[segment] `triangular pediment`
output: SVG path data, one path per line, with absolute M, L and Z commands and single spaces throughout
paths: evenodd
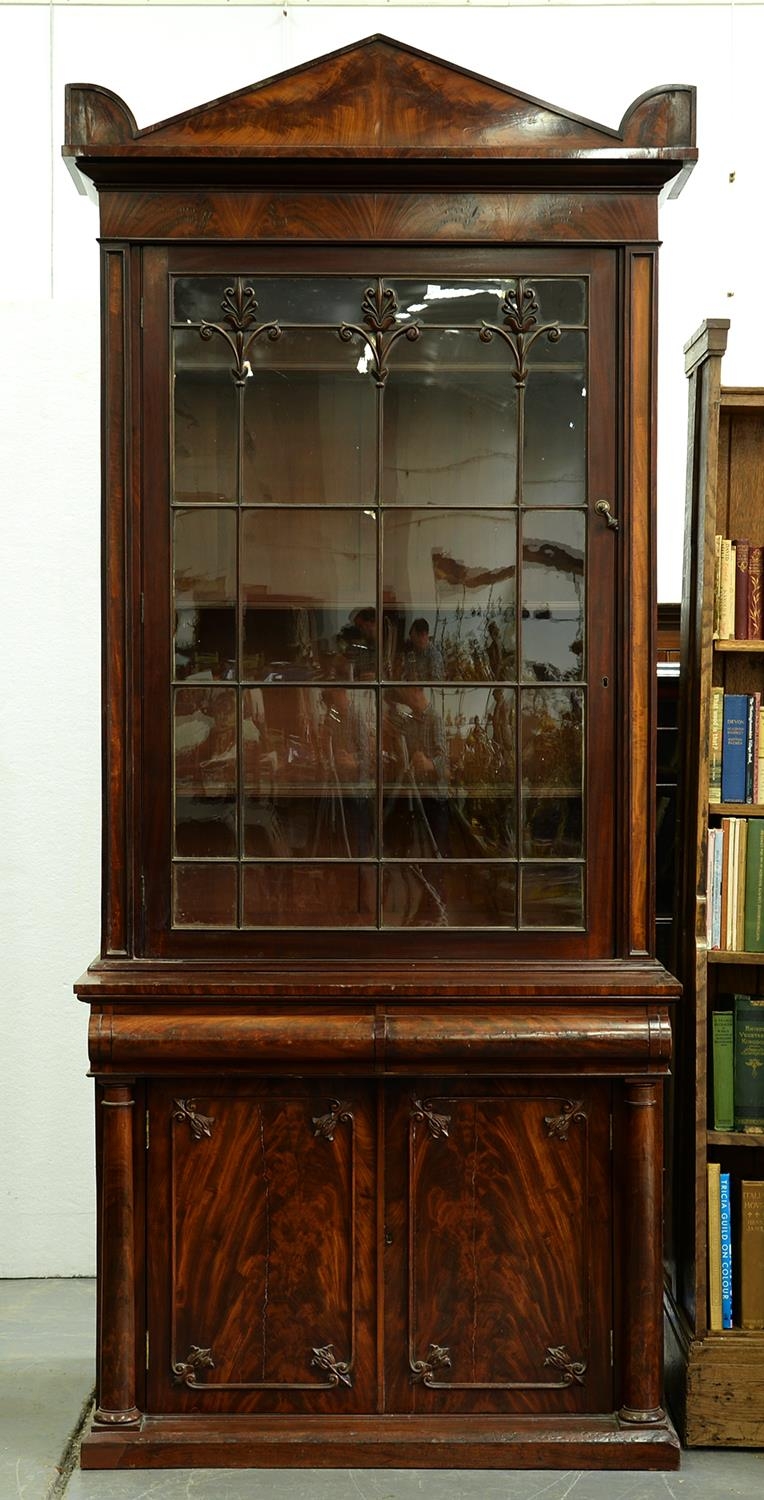
M 139 131 L 128 108 L 114 95 L 90 85 L 70 85 L 68 93 L 66 153 L 70 155 L 123 154 L 134 156 L 238 156 L 242 155 L 415 157 L 514 156 L 565 156 L 624 148 L 661 148 L 694 145 L 694 90 L 683 88 L 656 90 L 637 101 L 626 113 L 618 129 L 600 125 L 379 34 Z

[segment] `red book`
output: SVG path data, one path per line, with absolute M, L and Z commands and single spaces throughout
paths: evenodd
M 735 567 L 735 590 L 734 633 L 735 639 L 744 640 L 749 638 L 749 563 L 750 543 L 746 540 L 736 540 L 734 543 L 736 560 Z
M 763 632 L 762 609 L 762 574 L 764 558 L 764 550 L 761 545 L 752 545 L 749 550 L 748 573 L 748 639 L 762 639 Z

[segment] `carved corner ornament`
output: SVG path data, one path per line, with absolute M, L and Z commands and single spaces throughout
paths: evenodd
M 377 386 L 384 387 L 389 374 L 388 355 L 394 344 L 402 337 L 411 342 L 415 342 L 420 338 L 421 326 L 420 320 L 400 321 L 405 315 L 400 313 L 396 296 L 393 288 L 385 286 L 381 278 L 377 278 L 376 283 L 366 288 L 362 301 L 363 324 L 343 323 L 337 331 L 342 342 L 348 343 L 355 338 L 361 338 L 366 346 L 372 375 Z
M 449 1126 L 452 1116 L 438 1113 L 432 1108 L 432 1102 L 428 1100 L 422 1102 L 412 1096 L 411 1102 L 412 1106 L 410 1119 L 415 1120 L 422 1120 L 427 1122 L 430 1135 L 435 1139 L 449 1136 Z
M 570 1125 L 574 1122 L 585 1122 L 587 1117 L 583 1107 L 583 1101 L 566 1101 L 560 1114 L 556 1116 L 544 1116 L 544 1122 L 547 1128 L 547 1134 L 548 1138 L 555 1137 L 561 1140 L 567 1140 Z
M 451 1368 L 452 1364 L 449 1348 L 430 1343 L 427 1359 L 418 1360 L 410 1360 L 411 1377 L 413 1382 L 420 1382 L 427 1386 L 432 1384 L 435 1371 L 441 1368 Z
M 341 1383 L 349 1388 L 353 1387 L 349 1362 L 336 1360 L 333 1352 L 334 1346 L 331 1344 L 326 1346 L 316 1347 L 312 1349 L 311 1367 L 317 1367 L 326 1373 L 331 1384 L 335 1387 Z
M 201 321 L 200 336 L 204 341 L 209 341 L 216 335 L 223 338 L 232 352 L 235 362 L 231 369 L 235 386 L 243 387 L 252 373 L 247 356 L 254 341 L 264 333 L 271 342 L 279 340 L 283 332 L 277 320 L 262 324 L 257 323 L 258 304 L 253 286 L 246 285 L 242 276 L 236 276 L 234 285 L 225 289 L 221 310 L 224 315 L 220 324 Z
M 330 1100 L 328 1113 L 312 1118 L 314 1137 L 320 1137 L 329 1141 L 333 1141 L 335 1131 L 339 1123 L 353 1123 L 353 1115 L 349 1103 L 337 1100 Z
M 200 1140 L 204 1137 L 211 1138 L 215 1117 L 208 1117 L 197 1110 L 196 1101 L 192 1099 L 177 1099 L 173 1101 L 175 1106 L 172 1117 L 176 1121 L 187 1121 L 190 1127 L 192 1135 L 196 1140 Z
M 574 1384 L 583 1385 L 587 1366 L 585 1361 L 575 1361 L 564 1346 L 548 1347 L 544 1363 L 544 1367 L 551 1367 L 560 1373 L 561 1379 L 560 1383 L 564 1386 L 570 1386 Z
M 211 1349 L 192 1346 L 186 1360 L 172 1363 L 173 1382 L 177 1385 L 183 1384 L 190 1388 L 196 1387 L 199 1383 L 198 1377 L 200 1372 L 206 1369 L 214 1369 L 214 1362 Z

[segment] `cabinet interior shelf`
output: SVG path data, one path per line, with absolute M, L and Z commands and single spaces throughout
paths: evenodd
M 740 1131 L 729 1131 L 707 1130 L 707 1142 L 709 1146 L 726 1146 L 756 1148 L 764 1147 L 764 1133 L 760 1134 L 748 1133 Z
M 764 962 L 764 953 L 747 951 L 728 951 L 710 950 L 707 955 L 708 964 L 745 964 L 754 965 Z
M 764 816 L 764 803 L 729 802 L 723 803 L 710 803 L 708 811 L 710 816 Z
M 714 651 L 724 653 L 739 653 L 760 654 L 764 653 L 764 640 L 751 640 L 731 639 L 713 641 Z

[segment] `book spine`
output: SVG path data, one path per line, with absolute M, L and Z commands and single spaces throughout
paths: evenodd
M 739 818 L 737 832 L 737 845 L 735 853 L 736 863 L 736 882 L 735 927 L 733 938 L 733 946 L 735 951 L 743 951 L 745 943 L 745 907 L 747 864 L 748 820 Z
M 713 1098 L 713 1129 L 720 1131 L 731 1131 L 734 1127 L 733 1054 L 734 1021 L 732 1010 L 715 1010 L 712 1015 Z
M 747 696 L 740 694 L 725 694 L 723 710 L 722 781 L 722 801 L 743 802 L 745 798 L 746 737 L 747 717 Z
M 732 834 L 732 818 L 723 818 L 722 823 L 722 859 L 720 913 L 720 948 L 726 952 L 729 947 L 729 922 L 730 888 L 729 872 L 731 856 Z
M 753 818 L 749 820 L 746 864 L 744 943 L 745 952 L 764 952 L 764 818 Z
M 749 606 L 748 621 L 748 639 L 761 639 L 763 631 L 762 606 L 762 573 L 764 569 L 764 548 L 758 544 L 750 547 L 748 578 L 749 582 L 748 595 Z
M 722 1329 L 732 1329 L 733 1310 L 732 1305 L 732 1250 L 730 1188 L 730 1173 L 725 1171 L 720 1173 L 720 1223 Z
M 722 794 L 722 754 L 723 730 L 724 691 L 722 687 L 713 687 L 711 693 L 710 722 L 709 792 L 709 802 L 720 803 Z
M 736 995 L 734 1001 L 734 1106 L 735 1128 L 748 1133 L 764 1134 L 764 999 L 757 1000 L 748 995 Z
M 736 639 L 748 639 L 749 618 L 748 577 L 750 544 L 749 540 L 736 540 L 734 544 L 735 558 L 735 591 L 734 614 L 734 635 Z
M 764 1329 L 764 1181 L 751 1181 L 743 1180 L 740 1185 L 740 1232 L 739 1236 L 740 1292 L 740 1324 L 743 1329 Z
M 713 905 L 712 947 L 718 951 L 721 946 L 722 879 L 723 874 L 724 834 L 723 829 L 719 828 L 716 832 L 714 850 Z
M 764 800 L 764 704 L 759 710 L 758 762 L 758 801 Z
M 722 548 L 723 538 L 721 534 L 716 534 L 714 540 L 714 575 L 713 596 L 712 639 L 719 639 L 720 629 L 721 597 L 722 567 Z
M 755 699 L 753 694 L 748 694 L 746 706 L 746 764 L 745 777 L 746 795 L 745 800 L 753 803 L 754 775 L 755 720 Z
M 709 949 L 713 946 L 713 911 L 714 889 L 714 855 L 717 829 L 709 829 L 707 835 L 706 866 L 706 942 Z
M 757 691 L 752 695 L 754 700 L 753 711 L 753 747 L 752 751 L 753 759 L 753 804 L 758 804 L 760 796 L 760 788 L 761 720 L 761 692 Z
M 714 1331 L 722 1331 L 721 1256 L 720 1166 L 721 1165 L 709 1161 L 707 1165 L 708 1225 L 708 1302 L 709 1328 Z
M 732 544 L 730 539 L 723 537 L 721 550 L 720 581 L 719 638 L 725 640 L 730 638 L 734 624 L 734 568 L 732 564 Z

